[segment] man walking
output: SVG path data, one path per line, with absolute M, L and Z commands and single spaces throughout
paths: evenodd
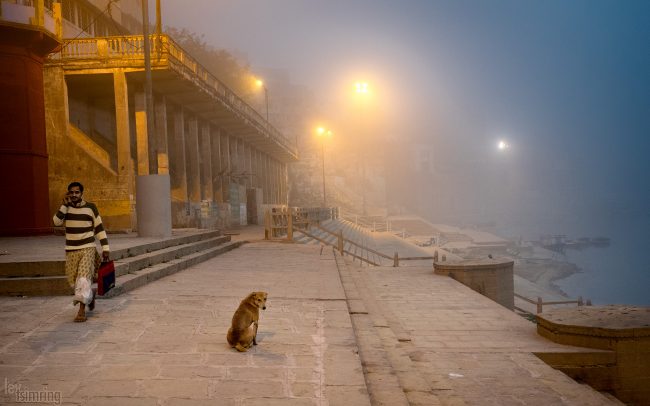
M 53 221 L 57 227 L 65 224 L 66 238 L 66 257 L 65 270 L 68 282 L 75 290 L 73 305 L 79 303 L 78 313 L 74 320 L 76 322 L 86 322 L 85 306 L 92 312 L 95 305 L 95 294 L 92 290 L 91 286 L 95 272 L 99 265 L 100 259 L 95 246 L 95 236 L 99 239 L 102 246 L 102 255 L 101 260 L 108 261 L 110 251 L 106 234 L 97 208 L 94 204 L 83 199 L 84 186 L 78 182 L 73 182 L 68 185 L 68 191 L 62 205 L 54 216 Z

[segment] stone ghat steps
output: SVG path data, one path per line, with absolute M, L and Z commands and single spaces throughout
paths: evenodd
M 242 243 L 230 243 L 230 236 L 223 236 L 220 231 L 209 231 L 207 232 L 179 237 L 118 249 L 111 252 L 111 258 L 115 260 L 116 274 L 116 288 L 110 294 L 114 296 L 183 269 L 237 247 Z M 48 296 L 71 295 L 73 291 L 68 284 L 64 269 L 65 260 L 52 261 L 0 263 L 0 296 Z
M 116 277 L 118 277 L 132 273 L 151 266 L 172 261 L 194 253 L 210 249 L 217 246 L 230 242 L 230 236 L 219 236 L 208 238 L 152 251 L 145 251 L 134 256 L 130 256 L 115 260 L 115 267 Z
M 329 220 L 322 223 L 321 226 L 335 234 L 342 230 L 345 239 L 355 242 L 357 245 L 345 242 L 344 249 L 354 255 L 368 259 L 377 264 L 382 264 L 382 259 L 384 262 L 387 260 L 369 251 L 362 249 L 359 245 L 373 249 L 376 249 L 376 245 L 370 231 L 362 226 L 346 220 L 339 219 L 337 220 Z M 336 247 L 338 242 L 338 237 L 324 231 L 317 227 L 311 227 L 308 232 L 325 241 L 330 245 Z M 312 238 L 298 231 L 294 233 L 294 241 L 298 243 L 309 244 L 322 244 L 322 242 Z
M 181 249 L 159 254 L 157 254 L 158 259 L 165 258 L 165 260 L 140 268 L 132 266 L 137 262 L 116 264 L 116 286 L 100 298 L 107 298 L 114 297 L 142 286 L 166 276 L 170 275 L 229 251 L 234 249 L 244 244 L 244 241 L 230 242 L 230 236 L 223 237 L 212 239 L 201 244 L 196 243 L 192 245 L 192 248 L 181 247 Z M 138 264 L 146 263 L 148 258 L 143 259 L 136 259 Z M 173 257 L 183 250 L 185 251 L 184 255 Z M 192 249 L 203 245 L 201 249 Z M 215 241 L 219 243 L 214 247 Z M 126 267 L 129 272 L 124 272 Z M 226 242 L 223 238 L 227 238 Z
M 418 373 L 407 353 L 400 347 L 401 343 L 410 341 L 408 334 L 400 329 L 395 329 L 395 323 L 391 323 L 374 300 L 371 293 L 357 274 L 359 268 L 355 265 L 347 265 L 345 259 L 335 252 L 335 258 L 341 281 L 346 294 L 349 314 L 354 328 L 365 378 L 372 404 L 403 406 L 429 406 L 441 404 L 426 379 Z

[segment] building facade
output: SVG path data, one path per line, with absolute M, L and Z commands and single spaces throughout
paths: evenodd
M 45 60 L 43 71 L 44 121 L 46 145 L 48 212 L 55 212 L 70 181 L 77 180 L 87 186 L 86 198 L 97 203 L 108 231 L 129 231 L 138 229 L 137 213 L 138 201 L 155 197 L 138 195 L 139 180 L 153 176 L 169 177 L 168 197 L 171 210 L 171 223 L 174 228 L 191 227 L 226 227 L 236 224 L 257 223 L 266 205 L 287 205 L 287 164 L 298 159 L 295 144 L 274 128 L 260 115 L 166 35 L 151 35 L 148 39 L 151 50 L 153 94 L 153 128 L 147 125 L 144 61 L 144 36 L 133 33 L 139 2 L 123 0 L 118 3 L 106 1 L 65 1 L 59 6 L 51 2 L 50 7 L 61 9 L 63 38 L 60 47 Z

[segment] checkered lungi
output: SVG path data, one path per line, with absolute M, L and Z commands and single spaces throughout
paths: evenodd
M 96 272 L 101 262 L 101 258 L 94 247 L 90 247 L 71 251 L 66 251 L 65 271 L 69 285 L 75 289 L 75 296 L 73 303 L 81 302 L 87 304 L 92 301 L 93 295 L 91 285 L 96 278 Z

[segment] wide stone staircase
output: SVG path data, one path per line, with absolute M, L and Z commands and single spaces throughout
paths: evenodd
M 313 226 L 308 229 L 306 233 L 298 231 L 294 233 L 294 242 L 306 244 L 319 244 L 337 247 L 338 241 L 338 234 L 342 233 L 344 240 L 344 250 L 354 259 L 364 258 L 366 260 L 379 265 L 386 264 L 388 260 L 364 248 L 368 248 L 376 250 L 376 245 L 375 240 L 371 234 L 370 230 L 363 226 L 343 219 L 336 219 L 323 221 L 319 226 Z
M 112 297 L 137 288 L 158 279 L 182 270 L 240 246 L 244 241 L 232 242 L 230 236 L 222 235 L 221 231 L 216 230 L 175 237 L 169 239 L 139 244 L 135 243 L 130 246 L 111 251 L 111 259 L 115 260 L 116 286 L 104 296 Z M 0 263 L 0 296 L 38 296 L 71 295 L 72 291 L 67 282 L 64 269 L 65 260 L 53 260 L 49 261 L 28 261 Z
M 393 266 L 395 252 L 400 257 L 399 266 L 431 266 L 432 262 L 431 258 L 436 251 L 447 260 L 456 260 L 461 258 L 439 247 L 427 248 L 422 248 L 390 232 L 375 232 L 359 223 L 355 223 L 344 219 L 339 219 L 323 221 L 319 226 L 311 226 L 304 232 L 294 231 L 294 241 L 298 243 L 331 245 L 336 248 L 338 241 L 338 233 L 342 232 L 344 240 L 344 252 L 351 257 L 353 262 L 358 260 L 366 265 L 373 264 L 380 266 Z M 377 252 L 383 254 L 378 256 Z

